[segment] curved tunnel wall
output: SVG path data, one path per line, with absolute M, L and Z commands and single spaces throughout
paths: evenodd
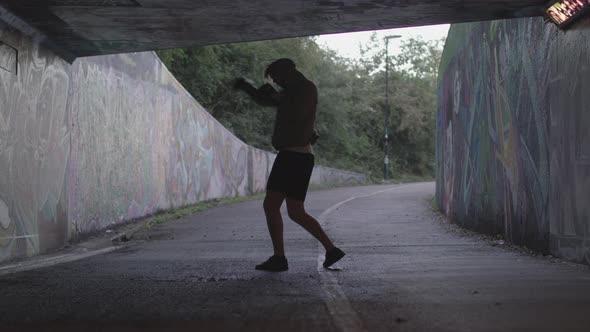
M 78 59 L 72 66 L 0 21 L 0 40 L 18 50 L 18 73 L 0 68 L 0 261 L 37 254 L 63 246 L 69 240 L 109 226 L 166 209 L 210 199 L 263 192 L 275 155 L 249 146 L 239 140 L 210 116 L 172 76 L 154 53 L 139 53 Z M 318 166 L 311 177 L 313 184 L 365 182 L 365 175 Z M 0 52 L 0 59 L 8 57 L 8 53 Z
M 590 263 L 590 148 L 590 19 L 580 22 L 564 33 L 540 18 L 533 18 L 452 25 L 440 69 L 439 94 L 439 108 L 437 119 L 437 203 L 451 221 L 479 231 L 502 235 L 510 241 L 575 261 Z

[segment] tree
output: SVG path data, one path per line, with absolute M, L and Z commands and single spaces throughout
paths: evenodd
M 318 162 L 324 165 L 367 173 L 375 179 L 382 175 L 383 145 L 384 65 L 384 46 L 374 35 L 371 41 L 361 49 L 365 57 L 356 61 L 341 58 L 334 51 L 322 49 L 313 37 L 297 38 L 160 51 L 159 56 L 177 78 L 214 117 L 246 143 L 262 149 L 271 150 L 270 139 L 273 130 L 274 112 L 256 105 L 247 97 L 232 90 L 232 83 L 236 77 L 247 77 L 259 84 L 263 84 L 263 74 L 265 66 L 276 59 L 284 57 L 292 58 L 300 70 L 318 86 L 319 100 L 316 126 L 321 136 L 315 148 Z M 390 121 L 392 127 L 393 159 L 396 173 L 401 172 L 432 176 L 434 172 L 434 115 L 436 111 L 436 75 L 441 53 L 440 43 L 427 42 L 420 39 L 410 39 L 402 44 L 402 54 L 390 58 L 392 71 L 390 78 L 392 83 L 390 92 L 392 109 Z

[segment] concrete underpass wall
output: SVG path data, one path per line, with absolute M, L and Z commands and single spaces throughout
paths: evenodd
M 590 263 L 590 208 L 587 203 L 590 192 L 590 135 L 588 129 L 590 125 L 590 51 L 590 21 L 586 20 L 565 33 L 544 22 L 542 18 L 534 18 L 452 25 L 441 63 L 439 87 L 439 111 L 437 117 L 437 200 L 439 206 L 453 222 L 484 232 L 504 235 L 509 241 L 573 260 Z
M 0 22 L 0 40 L 18 50 L 18 76 L 0 68 L 0 261 L 37 254 L 63 246 L 67 241 L 103 228 L 165 209 L 190 204 L 209 199 L 259 193 L 264 191 L 267 176 L 275 158 L 274 154 L 253 148 L 243 143 L 211 117 L 170 74 L 154 53 L 140 53 L 79 59 L 71 65 Z M 367 180 L 364 175 L 317 166 L 311 182 L 317 184 L 362 182 Z
M 248 183 L 249 167 L 248 161 L 249 147 L 235 137 L 206 112 L 199 105 L 168 72 L 153 53 L 86 58 L 73 63 L 71 88 L 68 108 L 71 126 L 71 154 L 68 171 L 68 213 L 70 222 L 77 227 L 76 233 L 86 233 L 121 221 L 140 217 L 158 210 L 221 197 L 244 195 L 249 193 Z M 260 167 L 266 169 L 267 158 L 259 158 Z
M 69 229 L 66 180 L 70 148 L 70 132 L 68 121 L 67 104 L 71 81 L 71 74 L 68 64 L 45 50 L 35 47 L 18 33 L 9 31 L 0 20 L 0 40 L 19 50 L 19 61 L 18 76 L 0 68 L 0 261 L 14 257 L 33 254 L 46 250 L 66 241 Z

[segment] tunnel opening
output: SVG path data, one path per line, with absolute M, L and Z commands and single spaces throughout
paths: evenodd
M 239 77 L 249 78 L 258 86 L 265 83 L 263 74 L 266 66 L 277 58 L 292 58 L 299 69 L 317 85 L 319 97 L 316 125 L 320 138 L 314 147 L 320 164 L 367 174 L 373 181 L 394 180 L 432 180 L 434 176 L 434 143 L 437 73 L 448 25 L 417 28 L 435 37 L 423 38 L 419 33 L 406 29 L 298 38 L 158 51 L 160 57 L 174 75 L 213 116 L 246 143 L 265 150 L 273 150 L 269 139 L 272 135 L 274 114 L 232 91 L 233 81 Z M 384 38 L 397 32 L 405 33 L 408 37 L 386 47 Z M 338 50 L 330 49 L 328 45 L 334 45 Z M 343 52 L 349 52 L 350 56 L 342 56 Z
M 2 322 L 5 330 L 42 329 L 76 330 L 199 329 L 224 330 L 439 330 L 448 326 L 469 331 L 488 329 L 583 330 L 588 324 L 588 271 L 536 253 L 550 254 L 580 263 L 590 263 L 589 212 L 586 202 L 589 192 L 588 81 L 590 20 L 583 18 L 568 26 L 567 34 L 544 22 L 542 1 L 483 2 L 471 1 L 436 2 L 328 1 L 274 2 L 153 0 L 113 1 L 6 1 L 0 4 L 0 256 L 0 273 Z M 253 267 L 271 249 L 259 195 L 254 202 L 236 197 L 263 193 L 276 156 L 269 152 L 273 113 L 256 108 L 232 89 L 235 77 L 245 76 L 264 86 L 265 65 L 281 57 L 290 57 L 305 75 L 315 81 L 320 92 L 318 162 L 332 167 L 316 167 L 312 176 L 318 185 L 367 182 L 367 173 L 372 185 L 317 191 L 307 206 L 347 254 L 342 268 L 323 269 L 326 250 L 294 223 L 285 224 L 290 271 L 281 275 L 262 274 Z M 395 31 L 365 41 L 361 57 L 353 61 L 319 45 L 320 37 L 285 37 L 423 24 L 455 21 L 445 42 L 411 38 L 394 39 Z M 449 227 L 446 221 L 500 237 L 489 240 Z M 302 213 L 291 205 L 281 211 L 285 218 L 300 219 Z M 91 234 L 99 234 L 101 242 L 75 242 Z M 395 182 L 433 180 L 437 183 L 399 184 Z M 525 245 L 525 250 L 516 251 L 504 242 Z M 130 220 L 145 222 L 138 231 Z M 236 204 L 216 204 L 223 197 Z M 440 208 L 448 220 L 432 211 Z M 20 260 L 43 253 L 50 255 Z

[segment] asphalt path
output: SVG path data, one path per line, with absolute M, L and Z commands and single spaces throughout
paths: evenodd
M 377 331 L 590 331 L 590 268 L 553 259 L 533 256 L 450 226 L 432 209 L 433 183 L 343 188 L 310 192 L 306 203 L 308 212 L 320 219 L 331 239 L 348 254 L 332 271 L 321 268 L 324 253 L 313 238 L 289 219 L 284 211 L 286 253 L 290 270 L 280 273 L 256 271 L 254 266 L 268 258 L 272 250 L 260 201 L 252 201 L 219 207 L 160 225 L 118 250 L 78 261 L 0 276 L 0 331 Z

